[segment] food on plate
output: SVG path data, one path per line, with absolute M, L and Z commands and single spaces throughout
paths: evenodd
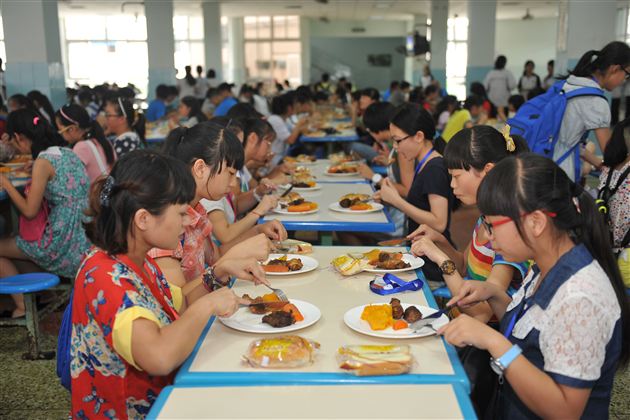
M 340 164 L 346 162 L 352 162 L 356 160 L 353 157 L 342 152 L 338 153 L 334 153 L 329 155 L 329 160 L 334 164 Z
M 337 358 L 340 368 L 358 376 L 387 375 L 395 375 L 408 373 L 413 365 L 414 360 L 408 345 L 346 345 L 338 349 Z
M 294 304 L 284 301 L 280 301 L 278 297 L 274 292 L 260 297 L 252 298 L 245 293 L 242 298 L 250 301 L 249 308 L 250 312 L 260 315 L 268 314 L 271 315 L 281 313 L 270 317 L 263 317 L 262 322 L 277 328 L 287 326 L 304 320 L 304 316 Z
M 313 252 L 313 247 L 310 243 L 293 239 L 288 239 L 283 241 L 279 244 L 282 248 L 282 252 L 293 254 L 308 254 Z
M 383 330 L 393 325 L 392 306 L 388 304 L 384 304 L 380 305 L 369 305 L 365 306 L 363 310 L 361 315 L 361 319 L 368 322 L 372 330 Z
M 250 345 L 247 352 L 243 357 L 251 366 L 259 368 L 292 368 L 304 366 L 313 362 L 316 351 L 321 347 L 319 343 L 294 335 L 286 335 L 278 337 L 261 339 L 254 340 Z
M 287 303 L 280 300 L 278 296 L 274 293 L 264 295 L 261 297 L 252 298 L 246 294 L 242 297 L 250 301 L 249 308 L 252 313 L 259 314 L 265 314 L 270 312 L 274 310 L 282 310 Z
M 299 188 L 311 188 L 315 186 L 316 182 L 311 174 L 303 172 L 298 172 L 300 173 L 295 173 L 292 177 L 291 183 L 294 187 Z
M 400 300 L 392 298 L 389 304 L 373 305 L 368 305 L 364 307 L 360 318 L 368 322 L 372 330 L 384 330 L 390 327 L 395 330 L 399 330 L 408 328 L 408 324 L 415 322 L 422 319 L 423 315 L 417 307 L 412 305 L 403 310 Z
M 355 258 L 349 255 L 345 254 L 340 256 L 333 259 L 332 264 L 335 269 L 344 276 L 348 276 L 356 274 L 364 270 L 368 267 L 367 264 L 367 260 L 359 258 Z
M 354 128 L 354 126 L 352 123 L 348 122 L 349 123 L 341 123 L 336 126 L 337 130 L 349 130 Z
M 403 254 L 400 252 L 392 252 L 382 251 L 376 249 L 364 254 L 365 258 L 367 258 L 370 265 L 376 268 L 389 270 L 409 268 L 411 265 L 403 260 Z
M 344 163 L 342 164 L 332 165 L 329 167 L 327 172 L 331 174 L 350 173 L 357 173 L 358 169 L 357 165 Z
M 274 311 L 262 317 L 262 322 L 270 325 L 275 328 L 279 328 L 286 327 L 295 323 L 296 322 L 291 312 L 279 311 Z
M 314 162 L 318 159 L 316 158 L 318 157 L 304 154 L 301 154 L 296 157 L 290 157 L 288 156 L 284 158 L 285 162 L 296 163 L 309 163 Z
M 318 207 L 317 203 L 311 202 L 306 202 L 306 201 L 296 205 L 290 205 L 287 207 L 287 211 L 290 212 L 307 212 L 312 210 L 316 210 Z
M 15 164 L 22 163 L 24 163 L 25 164 L 33 160 L 32 156 L 27 154 L 22 154 L 24 155 L 20 155 L 16 156 L 7 163 Z
M 284 256 L 279 258 L 271 260 L 262 266 L 265 272 L 287 272 L 298 271 L 303 268 L 303 264 L 300 258 L 296 258 L 288 259 Z
M 339 201 L 339 205 L 344 208 L 349 208 L 364 201 L 369 200 L 370 196 L 366 194 L 354 194 L 350 193 L 352 194 L 347 194 L 341 197 Z
M 365 211 L 370 210 L 373 208 L 371 204 L 367 203 L 358 203 L 348 207 L 351 209 L 349 210 L 358 211 Z

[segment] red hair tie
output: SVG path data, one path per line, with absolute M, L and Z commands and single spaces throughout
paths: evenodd
M 38 124 L 39 118 L 40 117 L 36 116 L 33 119 L 33 124 L 36 125 Z

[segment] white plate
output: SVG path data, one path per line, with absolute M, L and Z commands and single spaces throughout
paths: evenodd
M 276 213 L 286 215 L 306 215 L 315 213 L 319 211 L 319 208 L 303 212 L 290 212 L 287 210 L 282 208 L 278 205 L 273 211 Z
M 385 338 L 405 339 L 422 337 L 434 335 L 435 331 L 431 327 L 427 326 L 421 328 L 418 332 L 414 332 L 409 328 L 394 331 L 392 327 L 382 330 L 372 330 L 368 322 L 360 318 L 363 311 L 364 307 L 369 305 L 361 305 L 347 311 L 344 315 L 344 323 L 353 330 L 366 335 L 371 336 Z M 405 309 L 410 306 L 416 306 L 425 317 L 437 311 L 438 310 L 428 307 L 414 304 L 404 303 L 400 304 Z M 448 317 L 443 314 L 431 324 L 438 329 L 449 322 Z
M 381 211 L 384 207 L 382 204 L 374 202 L 369 202 L 373 209 L 365 210 L 352 210 L 348 208 L 344 208 L 340 206 L 339 202 L 334 202 L 329 205 L 329 209 L 335 211 L 345 213 L 356 214 L 376 212 Z
M 318 184 L 317 184 L 313 187 L 294 187 L 292 191 L 300 192 L 304 192 L 315 191 L 320 190 L 322 187 Z
M 281 272 L 266 272 L 266 275 L 277 275 L 284 276 L 291 275 L 300 274 L 308 272 L 315 270 L 318 266 L 318 261 L 311 257 L 303 255 L 291 254 L 270 254 L 268 259 L 262 264 L 266 264 L 268 261 L 282 257 L 286 255 L 288 259 L 297 258 L 301 260 L 303 265 L 302 269 L 297 271 Z
M 424 261 L 422 258 L 413 256 L 413 255 L 404 253 L 402 259 L 403 261 L 409 263 L 410 267 L 399 269 L 390 270 L 374 268 L 369 268 L 365 269 L 364 271 L 374 273 L 393 273 L 409 271 L 417 269 L 424 265 Z M 368 267 L 373 267 L 369 265 L 368 265 Z
M 357 176 L 361 175 L 357 172 L 343 173 L 331 173 L 329 172 L 329 168 L 327 168 L 324 174 L 324 175 L 334 177 L 346 177 Z
M 243 307 L 230 317 L 226 318 L 218 318 L 222 323 L 228 327 L 239 331 L 263 334 L 281 333 L 299 330 L 315 324 L 321 318 L 321 312 L 317 307 L 310 303 L 295 299 L 290 299 L 290 302 L 296 306 L 303 316 L 304 320 L 283 328 L 275 328 L 261 321 L 264 315 L 252 314 L 248 307 Z

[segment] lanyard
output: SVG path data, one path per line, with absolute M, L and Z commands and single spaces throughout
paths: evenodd
M 415 169 L 414 178 L 417 176 L 424 163 L 425 163 L 431 154 L 434 150 L 434 148 L 431 148 L 424 156 L 421 160 L 417 165 Z
M 530 308 L 529 303 L 524 297 L 524 301 L 523 305 L 521 308 L 517 313 L 514 313 L 511 319 L 505 332 L 504 331 L 504 335 L 507 339 L 512 333 L 514 328 L 517 321 L 524 316 L 528 309 Z

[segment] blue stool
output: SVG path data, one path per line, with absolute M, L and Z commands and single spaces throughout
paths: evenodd
M 49 289 L 58 285 L 60 281 L 59 276 L 49 273 L 29 273 L 4 278 L 0 278 L 0 294 L 24 294 L 24 298 L 26 314 L 24 318 L 13 319 L 9 318 L 0 319 L 0 325 L 22 326 L 26 326 L 29 334 L 29 352 L 24 354 L 22 358 L 30 360 L 44 359 L 46 360 L 54 358 L 56 352 L 40 352 L 39 347 L 39 323 L 37 307 L 35 300 L 35 293 L 41 291 Z

